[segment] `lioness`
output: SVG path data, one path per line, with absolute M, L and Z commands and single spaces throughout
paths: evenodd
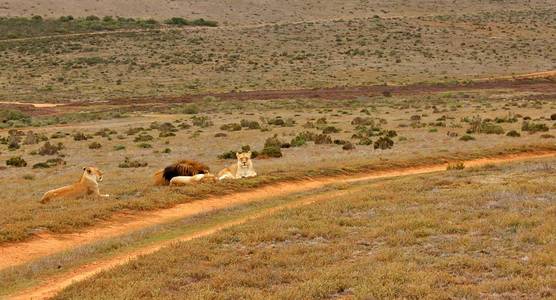
M 98 184 L 98 182 L 101 182 L 103 178 L 103 174 L 98 168 L 94 167 L 83 167 L 83 173 L 79 181 L 71 185 L 48 191 L 43 196 L 40 202 L 44 204 L 56 198 L 79 198 L 84 196 L 93 194 L 94 196 L 99 197 L 106 198 L 110 196 L 107 194 L 100 194 Z
M 217 179 L 214 175 L 209 173 L 210 174 L 199 174 L 192 176 L 179 176 L 173 177 L 170 181 L 169 185 L 172 186 L 180 186 L 192 184 L 201 183 L 215 182 L 218 180 Z
M 253 163 L 251 159 L 251 155 L 252 155 L 251 151 L 244 153 L 236 153 L 237 163 L 225 168 L 218 173 L 218 180 L 229 179 L 237 179 L 242 178 L 253 177 L 257 176 L 257 174 L 253 167 Z

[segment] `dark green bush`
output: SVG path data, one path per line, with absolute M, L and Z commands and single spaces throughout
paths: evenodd
M 394 144 L 394 142 L 391 138 L 387 137 L 380 137 L 374 144 L 374 149 L 379 149 L 383 150 L 392 148 Z
M 243 128 L 242 127 L 240 124 L 236 123 L 228 123 L 230 124 L 225 124 L 220 127 L 221 130 L 232 131 L 239 131 Z
M 26 167 L 27 165 L 27 163 L 22 157 L 18 156 L 16 157 L 12 157 L 6 161 L 6 165 L 16 167 Z
M 124 162 L 121 163 L 117 166 L 120 168 L 137 168 L 149 166 L 147 162 L 145 162 L 137 160 L 131 160 L 127 157 L 125 157 Z
M 520 133 L 515 130 L 513 130 L 509 131 L 506 135 L 506 136 L 511 137 L 519 137 L 521 136 Z
M 527 121 L 524 121 L 522 124 L 522 131 L 526 131 L 532 134 L 532 133 L 541 132 L 545 132 L 549 130 L 549 128 L 546 124 L 540 123 L 535 123 Z
M 464 141 L 468 141 L 475 140 L 475 138 L 473 136 L 469 135 L 466 134 L 466 135 L 461 136 L 459 139 L 459 140 Z
M 88 148 L 91 149 L 99 149 L 103 146 L 98 142 L 91 142 L 93 143 L 89 144 Z

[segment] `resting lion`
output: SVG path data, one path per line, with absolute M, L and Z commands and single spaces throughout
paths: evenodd
M 225 168 L 219 172 L 217 176 L 219 180 L 228 179 L 237 179 L 242 178 L 253 177 L 257 176 L 257 174 L 253 167 L 253 163 L 251 159 L 251 155 L 252 155 L 251 151 L 244 153 L 236 153 L 237 163 Z
M 183 160 L 168 166 L 165 168 L 156 172 L 154 175 L 154 184 L 159 186 L 164 185 L 169 185 L 171 179 L 178 176 L 193 176 L 199 174 L 209 174 L 209 167 L 199 162 L 191 160 Z
M 192 176 L 179 176 L 173 177 L 170 181 L 169 185 L 172 186 L 181 186 L 199 183 L 203 183 L 216 182 L 217 178 L 212 174 L 199 174 Z
M 97 197 L 107 198 L 110 195 L 106 194 L 100 194 L 99 189 L 98 182 L 101 182 L 103 178 L 103 174 L 98 168 L 94 167 L 83 167 L 83 173 L 79 181 L 71 185 L 66 186 L 46 192 L 43 196 L 40 202 L 44 204 L 54 199 L 59 198 L 79 198 L 88 195 L 93 195 Z

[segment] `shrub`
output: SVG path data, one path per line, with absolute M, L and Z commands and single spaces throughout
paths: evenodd
M 60 165 L 65 165 L 66 163 L 65 161 L 60 158 L 57 158 L 53 159 L 49 159 L 45 162 L 42 162 L 34 164 L 32 168 L 34 169 L 41 168 L 48 168 Z
M 199 109 L 196 105 L 192 104 L 188 104 L 190 105 L 185 105 L 177 108 L 176 110 L 180 113 L 185 114 L 198 114 L 200 110 Z
M 150 135 L 146 134 L 142 134 L 136 137 L 135 136 L 134 142 L 143 142 L 152 141 L 154 138 Z
M 548 126 L 546 124 L 540 123 L 535 123 L 527 121 L 524 121 L 522 124 L 522 131 L 526 131 L 532 134 L 538 132 L 545 132 L 549 130 Z
M 134 135 L 144 130 L 144 128 L 142 127 L 138 127 L 134 128 L 129 128 L 125 133 L 128 135 Z
M 349 141 L 337 139 L 333 141 L 334 144 L 339 145 L 344 145 L 350 143 Z
M 227 137 L 227 134 L 225 133 L 217 133 L 213 136 L 217 138 L 220 137 Z
M 350 142 L 345 143 L 342 147 L 342 149 L 347 151 L 348 150 L 354 150 L 355 148 L 355 146 Z
M 272 136 L 274 137 L 270 137 L 265 140 L 264 148 L 270 147 L 274 147 L 281 148 L 282 143 L 283 144 L 279 139 L 277 135 Z
M 236 157 L 236 152 L 231 150 L 226 152 L 225 152 L 217 156 L 219 160 L 220 159 L 235 159 Z
M 369 126 L 374 127 L 375 124 L 373 119 L 369 117 L 364 118 L 360 117 L 355 117 L 351 122 L 352 125 L 358 125 Z
M 341 131 L 337 128 L 333 126 L 328 126 L 326 127 L 322 130 L 323 134 L 337 133 Z
M 463 170 L 465 167 L 464 163 L 460 162 L 459 163 L 449 164 L 448 165 L 446 169 L 449 170 Z
M 271 146 L 264 147 L 262 151 L 261 152 L 261 156 L 266 157 L 278 158 L 282 157 L 282 153 L 280 147 L 274 146 L 275 145 Z
M 58 145 L 53 145 L 49 142 L 47 140 L 43 146 L 39 148 L 38 153 L 38 154 L 43 155 L 53 155 L 58 154 L 59 150 L 62 150 L 63 148 L 63 144 L 61 143 L 56 144 Z
M 30 145 L 39 143 L 41 141 L 45 141 L 49 139 L 43 134 L 37 134 L 32 132 L 34 131 L 28 131 L 25 138 L 23 142 L 24 145 Z
M 475 138 L 473 136 L 469 135 L 466 134 L 466 135 L 461 136 L 459 139 L 459 140 L 464 141 L 468 141 L 475 140 Z
M 125 157 L 124 162 L 121 163 L 117 166 L 120 168 L 135 168 L 144 167 L 148 166 L 148 163 L 146 162 L 135 160 L 131 160 L 127 157 Z
M 421 116 L 419 115 L 412 115 L 410 118 L 411 121 L 416 121 L 416 122 L 421 120 Z
M 25 167 L 27 166 L 27 162 L 22 158 L 19 156 L 15 157 L 12 157 L 6 161 L 6 165 L 8 166 L 19 167 Z
M 260 124 L 256 121 L 247 120 L 243 119 L 240 123 L 241 127 L 251 129 L 259 129 L 261 128 Z
M 170 137 L 176 136 L 176 134 L 172 132 L 168 131 L 163 131 L 159 133 L 159 137 L 161 138 Z
M 506 136 L 511 137 L 519 137 L 521 136 L 520 133 L 515 130 L 513 130 L 509 131 L 506 135 Z
M 550 118 L 552 120 L 556 120 L 556 113 L 555 113 L 551 115 Z
M 124 150 L 127 148 L 123 145 L 116 145 L 112 148 L 116 151 L 119 151 Z
M 88 148 L 91 149 L 99 149 L 103 146 L 98 142 L 91 142 L 93 143 L 89 144 Z
M 152 148 L 152 145 L 148 143 L 141 143 L 137 145 L 139 148 L 146 148 L 144 149 L 148 148 Z
M 194 126 L 204 128 L 208 127 L 213 126 L 213 122 L 209 120 L 210 119 L 206 116 L 193 116 L 191 119 Z
M 383 150 L 392 148 L 394 144 L 394 142 L 391 138 L 387 137 L 380 137 L 374 144 L 374 149 L 379 149 Z
M 286 126 L 286 122 L 281 118 L 279 117 L 275 117 L 277 118 L 269 119 L 267 123 L 270 125 L 272 125 L 284 127 Z
M 317 144 L 332 144 L 332 140 L 330 136 L 326 134 L 319 134 L 315 136 L 314 143 Z
M 290 143 L 292 147 L 299 147 L 305 145 L 307 141 L 304 136 L 298 134 L 298 135 L 293 138 Z
M 364 146 L 372 145 L 373 143 L 372 139 L 367 137 L 363 137 L 365 138 L 361 138 L 357 144 L 360 145 L 366 145 Z
M 92 137 L 88 135 L 85 135 L 85 134 L 81 132 L 78 132 L 73 135 L 73 139 L 76 141 L 83 141 L 88 139 Z
M 172 150 L 170 148 L 166 148 L 161 152 L 167 154 L 171 153 Z
M 230 124 L 225 124 L 220 127 L 221 130 L 232 131 L 239 131 L 243 128 L 242 127 L 240 124 L 236 123 L 228 123 Z
M 490 134 L 504 134 L 505 131 L 504 130 L 501 126 L 488 122 L 483 122 L 481 126 L 480 131 L 481 133 Z
M 0 123 L 7 123 L 10 121 L 19 121 L 24 123 L 28 123 L 31 121 L 31 117 L 24 113 L 18 110 L 11 110 L 1 109 L 0 112 Z
M 555 136 L 550 134 L 543 134 L 539 137 L 546 139 L 555 138 Z

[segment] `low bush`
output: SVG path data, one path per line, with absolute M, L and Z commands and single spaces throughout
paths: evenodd
M 446 169 L 449 170 L 463 170 L 465 167 L 464 163 L 460 162 L 458 163 L 449 164 Z
M 469 141 L 474 140 L 476 139 L 472 136 L 467 134 L 462 136 L 458 139 L 460 140 L 463 141 Z
M 243 128 L 242 127 L 240 124 L 236 123 L 228 123 L 230 124 L 225 124 L 220 127 L 221 130 L 232 131 L 239 131 Z
M 151 141 L 155 138 L 153 136 L 146 134 L 142 134 L 136 137 L 135 136 L 134 142 L 144 142 Z
M 93 143 L 89 144 L 88 148 L 91 149 L 99 149 L 103 146 L 98 142 L 91 142 Z
M 7 160 L 6 163 L 7 166 L 20 167 L 25 167 L 27 166 L 27 162 L 21 157 L 19 156 L 15 156 L 17 157 L 12 157 Z
M 240 123 L 241 127 L 251 129 L 259 129 L 261 128 L 260 124 L 256 121 L 247 120 L 243 119 Z
M 522 124 L 522 131 L 526 131 L 532 134 L 538 132 L 544 132 L 549 131 L 549 127 L 545 124 L 541 123 L 535 123 L 527 121 L 524 121 Z
M 521 136 L 520 133 L 515 130 L 510 130 L 512 131 L 507 132 L 506 136 L 511 137 L 519 137 Z
M 117 166 L 120 168 L 137 168 L 144 167 L 148 166 L 148 163 L 146 162 L 135 160 L 131 160 L 127 157 L 125 157 L 124 162 L 121 163 Z
M 315 136 L 314 143 L 317 144 L 332 144 L 332 139 L 329 135 L 325 134 L 319 134 Z
M 374 149 L 379 149 L 384 150 L 392 148 L 394 146 L 394 142 L 391 138 L 387 137 L 380 137 L 374 144 Z
M 39 148 L 38 153 L 38 154 L 43 155 L 54 155 L 60 153 L 58 152 L 64 148 L 62 143 L 58 143 L 57 145 L 54 145 L 47 141 L 43 146 Z
M 345 143 L 342 147 L 342 149 L 347 151 L 350 150 L 354 150 L 355 148 L 355 146 L 350 142 Z
M 337 128 L 333 126 L 328 126 L 324 128 L 323 127 L 322 133 L 325 134 L 337 133 L 341 131 Z

